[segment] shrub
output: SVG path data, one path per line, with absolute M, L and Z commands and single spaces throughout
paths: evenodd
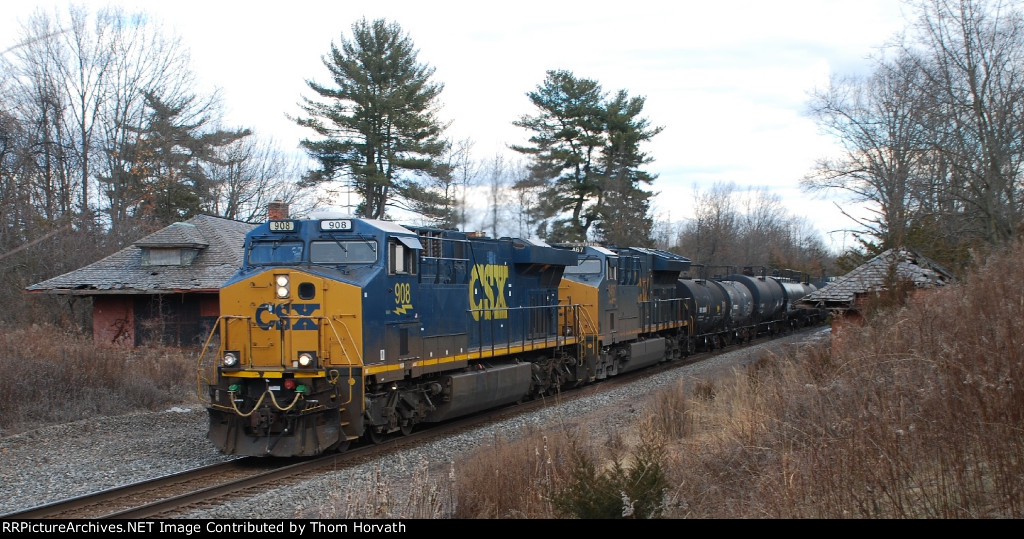
M 631 461 L 627 466 L 617 457 L 613 459 L 609 467 L 602 469 L 588 450 L 580 446 L 575 438 L 571 442 L 570 467 L 568 484 L 557 489 L 551 498 L 555 509 L 569 516 L 582 519 L 657 518 L 662 515 L 664 494 L 669 486 L 664 473 L 662 463 L 664 445 L 658 440 L 649 426 L 632 456 Z

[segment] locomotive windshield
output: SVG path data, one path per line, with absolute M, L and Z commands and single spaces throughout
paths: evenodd
M 314 264 L 334 265 L 345 264 L 374 264 L 377 260 L 377 242 L 360 239 L 359 241 L 313 241 L 310 245 L 310 261 Z
M 304 243 L 300 241 L 253 241 L 247 254 L 247 264 L 256 266 L 263 265 L 284 265 L 297 264 L 302 261 Z
M 564 274 L 583 274 L 600 275 L 602 268 L 601 260 L 590 257 L 588 258 L 581 258 L 577 266 L 566 266 L 564 270 Z

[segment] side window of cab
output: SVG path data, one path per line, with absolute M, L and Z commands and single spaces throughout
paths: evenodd
M 391 238 L 388 242 L 388 264 L 390 274 L 416 274 L 417 259 L 415 250 L 395 238 Z

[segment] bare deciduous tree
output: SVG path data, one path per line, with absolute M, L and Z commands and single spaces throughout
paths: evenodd
M 51 210 L 67 216 L 76 213 L 79 226 L 90 227 L 101 200 L 96 184 L 98 178 L 112 176 L 110 172 L 126 165 L 120 149 L 142 126 L 145 92 L 152 92 L 170 96 L 180 95 L 194 84 L 187 55 L 178 38 L 166 37 L 159 25 L 142 13 L 128 13 L 118 8 L 101 9 L 93 15 L 80 6 L 69 6 L 66 14 L 36 11 L 23 27 L 23 46 L 13 50 L 12 72 L 19 82 L 18 93 L 26 107 L 21 117 L 40 121 L 39 138 L 48 149 L 42 156 L 42 170 Z M 108 223 L 116 226 L 126 215 L 116 198 L 109 198 L 117 189 L 101 193 L 109 202 Z
M 890 50 L 895 57 L 887 61 L 884 49 L 870 77 L 836 77 L 829 89 L 813 94 L 810 111 L 821 127 L 843 145 L 844 154 L 820 161 L 816 169 L 802 181 L 811 190 L 839 189 L 851 194 L 854 201 L 868 202 L 874 216 L 858 222 L 862 245 L 868 253 L 910 242 L 937 260 L 955 265 L 966 260 L 971 245 L 1002 242 L 1014 236 L 1024 217 L 1024 193 L 1020 176 L 1024 162 L 1024 15 L 1017 3 L 1000 0 L 915 0 L 913 23 Z
M 20 285 L 9 289 L 17 292 L 20 287 L 87 264 L 152 230 L 136 219 L 137 200 L 127 179 L 144 173 L 153 156 L 134 152 L 147 127 L 147 94 L 174 103 L 197 93 L 188 55 L 179 38 L 164 33 L 157 21 L 142 13 L 128 13 L 120 9 L 102 9 L 93 14 L 76 5 L 66 11 L 36 12 L 24 23 L 16 43 L 0 52 L 0 210 L 6 225 L 0 239 L 3 254 L 15 253 L 3 259 L 2 273 Z M 219 120 L 219 110 L 211 108 L 207 117 L 211 125 Z M 0 300 L 13 307 L 20 299 L 3 295 Z M 215 90 L 204 102 L 216 104 L 220 99 Z
M 217 186 L 218 195 L 212 208 L 213 212 L 225 218 L 247 222 L 259 222 L 266 218 L 267 204 L 278 200 L 292 205 L 300 194 L 298 183 L 303 169 L 296 156 L 290 157 L 271 140 L 263 140 L 254 135 L 239 140 L 219 150 L 221 155 L 217 162 L 208 165 L 208 174 Z
M 496 154 L 486 166 L 483 176 L 485 182 L 487 206 L 481 229 L 490 230 L 492 237 L 498 237 L 501 225 L 504 220 L 504 209 L 506 205 L 505 201 L 507 193 L 507 188 L 510 184 L 509 175 L 513 167 L 506 161 L 504 155 Z
M 537 221 L 532 217 L 536 214 L 543 188 L 530 181 L 531 174 L 526 165 L 517 162 L 509 173 L 511 180 L 512 203 L 515 207 L 512 227 L 518 237 L 533 237 L 536 233 Z
M 972 222 L 980 223 L 979 234 L 988 241 L 1000 242 L 1012 237 L 1024 214 L 1020 175 L 1024 157 L 1024 19 L 1018 4 L 1001 0 L 920 0 L 914 46 L 923 52 L 934 121 L 929 126 L 935 129 L 933 136 L 947 166 L 949 192 L 961 196 Z
M 738 213 L 735 207 L 734 196 L 737 187 L 732 183 L 717 183 L 708 191 L 702 193 L 694 186 L 694 218 L 686 224 L 680 234 L 678 249 L 691 259 L 702 263 L 731 264 L 738 258 L 734 250 L 738 232 Z
M 734 183 L 717 183 L 704 193 L 694 188 L 694 218 L 683 225 L 672 250 L 684 254 L 696 264 L 709 266 L 716 271 L 747 266 L 758 266 L 799 271 L 809 274 L 819 275 L 832 265 L 832 260 L 819 234 L 808 220 L 790 216 L 783 207 L 781 198 L 764 188 L 754 189 L 739 192 Z
M 863 221 L 846 214 L 880 240 L 885 247 L 901 244 L 905 238 L 905 232 L 919 205 L 915 199 L 916 192 L 912 189 L 916 175 L 921 172 L 919 162 L 927 157 L 930 146 L 921 123 L 927 102 L 920 89 L 924 76 L 916 58 L 904 55 L 891 61 L 879 60 L 874 72 L 866 77 L 833 78 L 830 88 L 814 92 L 810 105 L 810 113 L 820 127 L 842 144 L 843 154 L 820 159 L 815 169 L 802 180 L 802 185 L 811 190 L 841 190 L 852 196 L 853 202 L 869 202 L 874 217 Z

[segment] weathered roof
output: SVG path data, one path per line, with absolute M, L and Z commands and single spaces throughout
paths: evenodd
M 138 247 L 181 247 L 204 248 L 210 246 L 199 226 L 191 222 L 177 222 L 146 237 L 132 244 Z
M 857 296 L 872 292 L 885 290 L 890 279 L 890 269 L 895 270 L 896 279 L 912 282 L 916 288 L 923 289 L 940 287 L 955 281 L 951 273 L 927 258 L 909 249 L 903 248 L 888 249 L 835 281 L 809 294 L 800 300 L 801 304 L 839 308 L 852 308 Z
M 26 290 L 39 293 L 91 295 L 102 294 L 153 294 L 160 293 L 216 290 L 234 274 L 242 263 L 244 236 L 257 225 L 204 215 L 200 215 L 186 221 L 175 223 L 143 238 L 132 245 L 98 261 L 81 268 L 30 286 Z M 197 256 L 188 265 L 143 265 L 143 250 L 154 248 L 182 248 L 199 250 Z

